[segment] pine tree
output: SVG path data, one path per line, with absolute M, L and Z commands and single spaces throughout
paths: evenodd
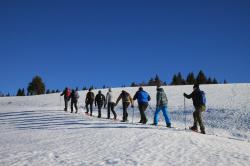
M 83 91 L 88 90 L 88 89 L 85 85 L 82 89 Z
M 224 78 L 224 84 L 227 84 L 227 82 Z
M 58 89 L 57 88 L 56 93 L 59 93 L 61 91 Z
M 22 96 L 22 90 L 19 88 L 17 92 L 16 96 Z
M 177 75 L 176 77 L 175 73 L 172 79 L 171 85 L 177 85 Z
M 195 77 L 193 72 L 189 73 L 186 80 L 186 84 L 191 85 L 195 84 L 195 81 L 196 83 Z
M 21 95 L 24 96 L 25 96 L 25 89 L 23 88 L 21 92 Z
M 49 89 L 47 89 L 46 94 L 50 94 L 51 93 Z
M 148 86 L 154 86 L 155 85 L 154 80 L 155 79 L 151 78 L 148 83 Z
M 55 90 L 52 90 L 51 93 L 55 93 Z
M 214 84 L 218 84 L 218 81 L 214 78 L 212 82 Z
M 156 74 L 154 82 L 154 86 L 161 86 L 162 84 L 162 82 L 159 76 L 157 75 L 159 74 Z
M 207 81 L 207 84 L 212 84 L 213 83 L 211 77 L 209 77 Z
M 138 85 L 134 82 L 132 82 L 131 85 L 131 87 L 137 87 Z
M 44 94 L 45 92 L 45 84 L 43 82 L 41 77 L 39 76 L 35 76 L 29 84 L 27 90 L 30 95 L 37 95 Z
M 175 85 L 185 85 L 185 81 L 182 77 L 182 76 L 180 72 L 177 74 L 177 84 Z
M 207 79 L 203 71 L 201 69 L 197 76 L 196 81 L 198 84 L 206 84 L 207 83 Z

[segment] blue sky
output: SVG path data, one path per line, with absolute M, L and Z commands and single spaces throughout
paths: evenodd
M 103 0 L 98 1 L 70 0 L 66 1 L 60 0 L 22 0 L 0 0 L 0 54 L 1 58 L 0 73 L 1 77 L 0 86 L 0 91 L 15 94 L 18 88 L 26 88 L 34 75 L 41 75 L 48 89 L 62 89 L 66 86 L 76 87 L 89 86 L 103 87 L 101 85 L 114 86 L 128 85 L 133 81 L 138 82 L 145 81 L 159 73 L 160 78 L 168 83 L 170 82 L 174 73 L 180 72 L 185 76 L 192 71 L 196 73 L 201 69 L 209 76 L 215 77 L 222 82 L 225 78 L 229 82 L 250 82 L 249 74 L 250 70 L 250 1 L 246 0 L 175 0 L 161 0 L 121 0 L 117 1 Z

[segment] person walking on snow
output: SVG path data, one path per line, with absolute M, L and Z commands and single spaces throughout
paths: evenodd
M 101 110 L 103 106 L 105 101 L 105 97 L 102 93 L 100 89 L 99 91 L 95 98 L 95 106 L 98 106 L 98 118 L 101 118 Z
M 93 92 L 92 93 L 92 88 L 90 88 L 89 91 L 86 96 L 85 102 L 86 106 L 86 110 L 88 110 L 84 113 L 88 114 L 89 112 L 89 105 L 90 107 L 90 116 L 92 116 L 93 109 L 93 105 L 95 98 L 95 96 Z
M 131 104 L 132 109 L 134 107 L 133 102 L 133 100 L 130 94 L 124 90 L 122 90 L 122 91 L 116 102 L 116 106 L 118 104 L 121 99 L 122 99 L 123 113 L 123 118 L 122 122 L 126 122 L 127 120 L 128 114 L 127 110 L 130 104 Z
M 164 89 L 160 87 L 157 87 L 156 104 L 157 102 L 156 106 L 156 110 L 154 116 L 154 123 L 151 125 L 156 125 L 156 126 L 158 125 L 159 113 L 161 111 L 163 112 L 164 118 L 165 118 L 166 126 L 170 128 L 171 126 L 170 117 L 169 119 L 167 104 L 168 106 L 168 101 L 165 91 L 164 93 Z
M 191 99 L 192 97 L 194 108 L 195 106 L 195 111 L 193 113 L 194 124 L 193 125 L 190 129 L 196 131 L 198 130 L 197 125 L 198 122 L 199 124 L 201 133 L 204 134 L 205 134 L 205 128 L 203 124 L 202 116 L 202 112 L 206 110 L 205 101 L 203 99 L 204 92 L 200 90 L 199 85 L 200 84 L 194 84 L 193 88 L 193 92 L 192 93 L 188 95 L 185 93 L 183 94 L 185 98 Z
M 62 92 L 60 96 L 64 96 L 64 98 L 65 106 L 64 111 L 67 111 L 68 105 L 68 101 L 69 103 L 71 93 L 69 88 L 67 87 L 66 87 L 63 92 Z
M 145 113 L 146 110 L 148 106 L 148 103 L 151 99 L 150 95 L 145 91 L 144 91 L 142 87 L 140 87 L 138 91 L 136 93 L 133 98 L 133 100 L 137 100 L 138 101 L 138 105 L 141 117 L 139 124 L 140 123 L 146 124 L 148 120 L 147 119 Z
M 78 111 L 77 103 L 79 98 L 79 94 L 78 93 L 76 88 L 76 90 L 72 90 L 72 92 L 70 96 L 71 100 L 71 113 L 73 113 L 73 106 L 74 106 L 76 111 L 74 112 L 77 113 Z
M 109 90 L 106 95 L 106 99 L 104 107 L 105 108 L 107 104 L 107 119 L 110 119 L 110 111 L 112 111 L 115 121 L 117 117 L 117 115 L 114 109 L 115 105 L 115 103 L 113 95 L 111 88 L 109 88 Z

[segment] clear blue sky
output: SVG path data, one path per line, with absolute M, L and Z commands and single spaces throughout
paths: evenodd
M 244 0 L 168 0 L 112 0 L 88 1 L 78 0 L 0 0 L 0 56 L 1 61 L 0 70 L 0 91 L 15 94 L 18 88 L 26 88 L 33 76 L 40 75 L 49 89 L 62 89 L 66 86 L 78 87 L 93 85 L 99 87 L 103 85 L 114 86 L 129 85 L 132 81 L 139 82 L 159 74 L 160 78 L 168 83 L 170 82 L 174 73 L 180 72 L 185 76 L 192 71 L 196 73 L 201 69 L 209 76 L 216 77 L 220 82 L 225 79 L 229 82 L 250 82 L 250 0 Z

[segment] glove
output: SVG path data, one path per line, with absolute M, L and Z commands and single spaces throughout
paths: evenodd
M 106 108 L 106 104 L 105 103 L 104 108 Z
M 131 105 L 132 108 L 134 108 L 134 105 Z
M 184 98 L 186 95 L 186 93 L 183 93 Z

